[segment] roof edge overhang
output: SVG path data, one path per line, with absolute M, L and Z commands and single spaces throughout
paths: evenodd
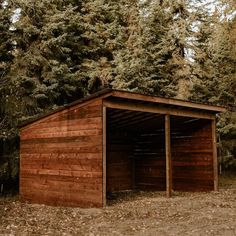
M 213 114 L 227 111 L 226 110 L 226 108 L 220 106 L 216 106 L 200 103 L 193 102 L 177 99 L 160 97 L 147 95 L 121 90 L 107 89 L 105 89 L 98 92 L 80 99 L 76 101 L 66 105 L 60 107 L 54 110 L 30 119 L 18 126 L 21 129 L 39 120 L 54 114 L 61 111 L 68 109 L 75 106 L 86 102 L 97 98 L 106 99 L 110 97 L 130 100 L 137 101 L 142 101 L 164 105 L 180 107 L 183 109 L 186 108 L 190 109 L 199 110 Z
M 119 90 L 112 90 L 112 91 L 111 95 L 115 97 L 124 98 L 124 99 L 141 100 L 146 102 L 150 102 L 165 105 L 178 106 L 184 108 L 188 108 L 202 110 L 215 113 L 226 112 L 226 108 L 225 107 L 212 105 L 201 103 L 172 98 L 167 98 L 155 96 L 146 95 L 137 93 L 130 92 Z

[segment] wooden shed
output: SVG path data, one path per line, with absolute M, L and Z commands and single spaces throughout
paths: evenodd
M 38 118 L 21 127 L 20 132 L 20 197 L 24 201 L 54 205 L 90 207 L 101 207 L 106 205 L 106 196 L 108 192 L 132 189 L 166 191 L 169 198 L 173 190 L 180 191 L 205 191 L 218 190 L 218 171 L 216 137 L 216 123 L 215 119 L 216 113 L 226 111 L 221 107 L 213 106 L 185 101 L 144 95 L 122 91 L 112 90 L 105 90 L 73 103 L 44 116 Z

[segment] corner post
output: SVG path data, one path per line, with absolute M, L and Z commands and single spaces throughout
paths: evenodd
M 103 147 L 102 151 L 103 155 L 103 172 L 102 176 L 103 178 L 102 183 L 103 187 L 102 188 L 103 194 L 102 192 L 103 196 L 102 198 L 103 200 L 103 207 L 107 206 L 106 205 L 106 131 L 107 133 L 106 126 L 107 121 L 106 123 L 107 118 L 106 113 L 106 108 L 107 107 L 103 106 L 103 133 L 102 131 L 103 141 L 102 139 Z
M 166 195 L 167 197 L 171 197 L 172 193 L 172 171 L 171 154 L 171 143 L 170 126 L 170 115 L 165 115 L 165 144 L 166 162 Z
M 219 191 L 218 176 L 218 164 L 217 151 L 217 147 L 216 130 L 216 119 L 213 119 L 211 122 L 212 136 L 212 140 L 213 156 L 213 170 L 214 186 L 214 191 Z

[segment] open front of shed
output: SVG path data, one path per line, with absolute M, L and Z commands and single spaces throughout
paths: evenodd
M 216 126 L 215 117 L 216 113 L 226 111 L 221 107 L 213 106 L 166 98 L 155 97 L 115 90 L 105 90 L 87 98 L 75 102 L 63 108 L 41 117 L 21 127 L 20 136 L 21 140 L 20 151 L 20 196 L 23 201 L 53 205 L 88 207 L 101 207 L 106 205 L 107 193 L 116 191 L 137 189 L 142 190 L 151 190 L 166 191 L 168 197 L 172 195 L 172 190 L 183 191 L 207 191 L 218 190 L 218 171 L 216 137 Z

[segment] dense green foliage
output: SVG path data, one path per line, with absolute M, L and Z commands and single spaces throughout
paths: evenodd
M 62 1 L 58 0 L 46 1 L 0 0 L 0 178 L 17 178 L 18 148 L 18 124 L 36 115 L 58 107 L 107 87 L 163 96 L 173 97 L 211 103 L 228 107 L 229 111 L 219 119 L 218 125 L 222 142 L 221 147 L 224 166 L 236 166 L 235 156 L 236 124 L 235 112 L 236 102 L 236 30 L 235 1 L 216 0 L 214 4 L 219 7 L 209 11 L 207 4 L 202 5 L 201 0 L 180 0 L 176 1 L 164 0 L 129 1 L 119 0 L 76 0 Z M 20 10 L 20 15 L 14 13 L 16 9 Z
M 236 43 L 236 5 L 234 1 L 220 1 L 225 17 L 218 13 L 211 16 L 209 21 L 203 21 L 199 27 L 199 34 L 196 38 L 196 53 L 194 56 L 194 84 L 193 89 L 191 92 L 191 99 L 202 102 L 209 102 L 218 105 L 222 105 L 228 108 L 228 112 L 219 116 L 218 126 L 220 145 L 219 151 L 222 164 L 226 168 L 236 168 L 236 51 L 235 47 Z
M 16 104 L 17 97 L 14 96 L 15 91 L 15 87 L 11 80 L 10 75 L 9 75 L 14 58 L 14 50 L 15 46 L 14 41 L 14 35 L 12 30 L 10 30 L 11 26 L 11 18 L 13 13 L 12 6 L 4 1 L 0 1 L 0 184 L 6 180 L 10 186 L 18 177 L 18 141 L 16 124 L 19 117 L 18 114 L 18 109 L 15 104 Z

